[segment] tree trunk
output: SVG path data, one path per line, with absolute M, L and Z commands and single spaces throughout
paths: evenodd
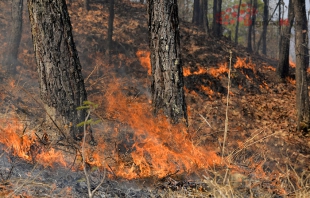
M 4 68 L 7 73 L 12 74 L 16 73 L 16 65 L 18 62 L 18 49 L 20 44 L 22 31 L 22 18 L 23 4 L 23 0 L 13 0 L 12 3 L 12 14 L 11 12 L 12 18 L 12 23 L 9 42 L 8 46 L 6 50 L 5 55 L 3 62 L 3 64 Z
M 76 48 L 73 40 L 72 29 L 68 12 L 65 0 L 28 0 L 28 5 L 34 49 L 39 76 L 41 100 L 45 103 L 46 111 L 53 119 L 63 126 L 68 125 L 72 125 L 71 130 L 71 135 L 76 139 L 81 139 L 83 132 L 83 127 L 76 127 L 77 124 L 84 121 L 86 116 L 86 110 L 81 110 L 77 111 L 76 108 L 82 105 L 87 99 L 83 78 L 81 70 L 81 66 Z
M 294 20 L 294 11 L 293 4 L 292 0 L 289 1 L 288 14 L 288 23 L 283 24 L 283 32 L 280 39 L 280 45 L 279 60 L 276 72 L 279 76 L 279 77 L 283 78 L 283 79 L 289 75 L 289 58 L 290 44 L 291 30 Z
M 157 114 L 162 109 L 166 116 L 170 119 L 172 123 L 183 122 L 187 124 L 187 114 L 183 86 L 183 74 L 180 47 L 179 22 L 177 0 L 148 0 L 148 6 L 149 22 L 148 22 L 150 34 L 150 46 L 151 56 L 152 74 L 151 83 L 152 101 L 154 109 L 154 113 Z
M 113 39 L 112 41 L 113 31 L 114 14 L 114 7 L 115 3 L 114 0 L 110 0 L 109 5 L 109 14 L 108 29 L 108 33 L 107 44 L 108 50 L 107 52 L 109 60 L 109 65 L 111 62 L 111 53 L 112 49 L 113 45 L 112 47 Z
M 256 32 L 255 28 L 256 20 L 256 12 L 258 9 L 258 4 L 257 0 L 254 0 L 254 4 L 252 10 L 251 8 L 252 20 L 252 33 L 253 47 L 254 49 L 256 42 Z
M 267 53 L 267 44 L 266 40 L 267 36 L 268 18 L 269 12 L 268 8 L 269 4 L 269 0 L 264 0 L 264 5 L 263 20 L 263 24 L 262 41 L 262 52 L 265 56 Z
M 306 71 L 309 62 L 308 51 L 307 46 L 308 48 L 307 33 L 308 35 L 307 26 L 307 22 L 305 6 L 305 0 L 294 0 L 295 27 L 295 43 L 296 65 L 296 98 L 297 118 L 298 122 L 297 123 L 297 130 L 307 130 L 309 127 L 310 116 L 309 115 L 310 112 L 309 105 L 308 87 Z
M 85 7 L 86 11 L 89 11 L 90 10 L 89 1 L 90 0 L 84 0 L 84 9 Z
M 193 14 L 192 23 L 196 25 L 199 25 L 199 17 L 200 13 L 199 15 L 200 10 L 199 7 L 200 7 L 199 2 L 200 4 L 200 0 L 194 0 L 193 7 Z
M 209 29 L 208 14 L 208 0 L 201 0 L 202 10 L 203 10 L 202 15 L 203 19 L 202 17 L 203 22 L 201 23 L 203 23 L 203 27 L 207 35 L 209 35 L 210 31 Z
M 239 0 L 238 10 L 237 13 L 237 17 L 235 31 L 235 44 L 238 44 L 238 38 L 239 24 L 240 10 L 241 5 L 242 1 L 243 0 Z
M 252 48 L 252 38 L 253 22 L 253 17 L 251 11 L 250 12 L 250 17 L 249 21 L 250 21 L 248 25 L 249 25 L 248 27 L 247 42 L 247 52 L 251 53 L 253 51 Z M 252 4 L 253 0 L 252 0 L 250 1 L 250 5 L 254 5 Z
M 222 24 L 221 26 L 222 20 L 221 12 L 222 0 L 214 0 L 213 11 L 213 35 L 217 38 L 221 37 L 221 32 Z
M 203 0 L 194 0 L 193 9 L 193 14 L 192 23 L 194 23 L 196 25 L 202 26 L 203 24 L 204 11 L 203 8 L 204 10 L 203 4 Z

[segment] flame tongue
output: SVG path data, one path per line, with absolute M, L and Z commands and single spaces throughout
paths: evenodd
M 109 89 L 106 93 L 106 100 L 108 103 L 105 109 L 109 113 L 114 114 L 118 112 L 116 118 L 122 123 L 128 124 L 134 131 L 134 142 L 130 153 L 133 163 L 121 163 L 118 168 L 116 174 L 129 179 L 154 176 L 163 177 L 169 174 L 177 172 L 181 173 L 188 172 L 192 172 L 200 168 L 205 168 L 212 164 L 220 162 L 220 158 L 213 152 L 207 152 L 204 148 L 194 145 L 192 141 L 188 138 L 186 127 L 180 124 L 174 126 L 169 124 L 165 116 L 158 116 L 156 119 L 152 114 L 151 105 L 128 98 L 119 91 L 120 84 L 114 82 L 114 84 L 109 86 Z

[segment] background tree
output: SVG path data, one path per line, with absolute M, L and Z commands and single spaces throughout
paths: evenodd
M 81 66 L 76 48 L 73 40 L 72 29 L 68 12 L 65 0 L 28 0 L 28 6 L 30 18 L 34 50 L 39 75 L 40 91 L 41 98 L 45 104 L 46 111 L 53 119 L 58 121 L 61 125 L 70 125 L 72 122 L 71 134 L 76 139 L 80 139 L 83 132 L 83 127 L 77 128 L 75 125 L 85 120 L 86 115 L 86 111 L 84 110 L 77 111 L 76 108 L 82 105 L 83 101 L 87 100 L 83 77 L 81 71 Z
M 252 52 L 252 32 L 254 23 L 253 25 L 252 20 L 252 13 L 250 10 L 249 17 L 248 31 L 247 36 L 247 50 L 248 52 Z M 251 0 L 250 3 L 250 5 L 253 5 L 253 0 Z
M 239 19 L 238 21 L 240 14 L 240 9 L 242 1 L 243 0 L 239 0 L 239 3 L 237 13 L 237 17 L 235 31 L 235 43 L 238 44 L 238 39 L 239 25 Z
M 203 17 L 204 13 L 203 9 L 202 0 L 194 0 L 193 9 L 193 14 L 192 23 L 194 23 L 196 25 L 203 25 Z
M 284 78 L 288 76 L 289 74 L 289 58 L 290 44 L 291 30 L 294 20 L 294 11 L 293 4 L 292 0 L 289 1 L 288 12 L 288 22 L 283 24 L 283 29 L 280 40 L 279 62 L 278 63 L 277 69 L 276 71 L 279 76 L 279 77 Z
M 181 62 L 180 44 L 179 25 L 177 0 L 148 0 L 148 11 L 149 21 L 148 23 L 150 35 L 150 46 L 151 56 L 152 74 L 151 83 L 152 101 L 154 109 L 154 113 L 157 114 L 162 109 L 166 116 L 171 119 L 172 123 L 176 123 L 183 120 L 187 125 L 187 114 L 183 86 L 183 72 Z
M 214 0 L 213 3 L 213 25 L 212 32 L 213 30 L 213 35 L 218 38 L 221 37 L 221 32 L 222 26 L 221 22 L 222 18 L 221 13 L 222 0 Z
M 306 13 L 305 6 L 305 0 L 294 0 L 295 27 L 295 43 L 296 65 L 296 96 L 297 118 L 298 122 L 297 123 L 297 127 L 298 131 L 302 129 L 305 130 L 309 128 L 310 116 L 308 89 L 307 77 L 306 70 L 308 66 L 309 61 L 308 44 L 307 36 L 308 34 Z
M 203 28 L 204 28 L 207 35 L 209 35 L 210 32 L 209 27 L 208 12 L 208 0 L 199 0 L 201 1 L 202 9 L 202 15 L 203 19 L 202 17 Z
M 114 8 L 115 2 L 114 0 L 110 0 L 109 5 L 109 13 L 108 30 L 107 46 L 108 48 L 107 52 L 109 59 L 109 63 L 111 63 L 111 55 L 112 47 L 113 39 L 112 41 L 113 31 L 114 14 Z
M 265 56 L 267 53 L 267 32 L 268 22 L 269 10 L 268 8 L 269 4 L 269 0 L 263 0 L 264 2 L 263 20 L 263 24 L 262 39 L 262 52 Z
M 22 18 L 23 4 L 23 0 L 12 0 L 12 7 L 11 11 L 12 21 L 11 32 L 9 40 L 9 43 L 6 52 L 4 56 L 3 63 L 4 69 L 10 74 L 14 74 L 16 71 L 16 65 L 18 62 L 18 51 L 21 39 L 22 29 Z
M 90 9 L 89 0 L 84 0 L 84 7 L 86 10 L 87 11 L 91 10 Z

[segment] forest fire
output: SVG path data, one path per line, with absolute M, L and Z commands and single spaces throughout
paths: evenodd
M 8 149 L 11 149 L 12 153 L 16 155 L 21 158 L 25 159 L 27 161 L 32 162 L 36 161 L 37 162 L 45 167 L 53 167 L 54 164 L 59 164 L 65 166 L 67 164 L 64 159 L 64 156 L 59 152 L 54 150 L 53 148 L 44 150 L 36 146 L 36 142 L 37 138 L 32 130 L 30 133 L 25 133 L 25 126 L 19 122 L 17 118 L 10 119 L 6 119 L 2 118 L 0 122 L 4 124 L 0 128 L 1 137 L 0 142 L 8 147 Z
M 136 56 L 137 56 L 139 60 L 141 65 L 145 68 L 147 69 L 148 76 L 149 75 L 151 75 L 151 67 L 150 56 L 150 52 L 145 50 L 139 50 L 136 52 Z

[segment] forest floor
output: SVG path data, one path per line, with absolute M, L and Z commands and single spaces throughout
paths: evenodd
M 115 13 L 112 60 L 110 65 L 105 53 L 108 22 L 108 4 L 97 2 L 91 4 L 91 10 L 86 12 L 81 1 L 75 1 L 68 6 L 73 28 L 74 37 L 83 69 L 88 96 L 88 100 L 98 104 L 98 108 L 92 111 L 91 117 L 101 122 L 92 126 L 97 142 L 96 146 L 87 145 L 87 166 L 93 188 L 98 184 L 106 169 L 106 178 L 95 197 L 310 197 L 310 138 L 309 134 L 296 131 L 294 64 L 290 68 L 291 77 L 283 81 L 277 78 L 275 72 L 276 61 L 260 55 L 247 53 L 244 47 L 235 45 L 226 38 L 218 40 L 207 36 L 202 29 L 186 22 L 180 22 L 182 58 L 189 126 L 170 125 L 163 116 L 153 117 L 152 112 L 150 90 L 150 67 L 146 5 L 119 1 L 115 7 Z M 7 76 L 2 70 L 0 74 L 0 118 L 1 122 L 0 131 L 0 197 L 87 197 L 87 187 L 84 174 L 81 168 L 80 142 L 67 142 L 59 138 L 60 131 L 66 133 L 66 126 L 62 126 L 58 129 L 46 121 L 42 103 L 40 99 L 36 65 L 33 52 L 28 13 L 25 8 L 23 19 L 23 29 L 22 40 L 19 51 L 19 65 L 15 76 Z M 8 43 L 10 22 L 10 2 L 0 1 L 0 60 L 5 54 L 5 50 Z M 227 139 L 224 146 L 225 119 L 228 121 Z M 228 72 L 231 64 L 230 77 L 231 85 L 228 98 Z

